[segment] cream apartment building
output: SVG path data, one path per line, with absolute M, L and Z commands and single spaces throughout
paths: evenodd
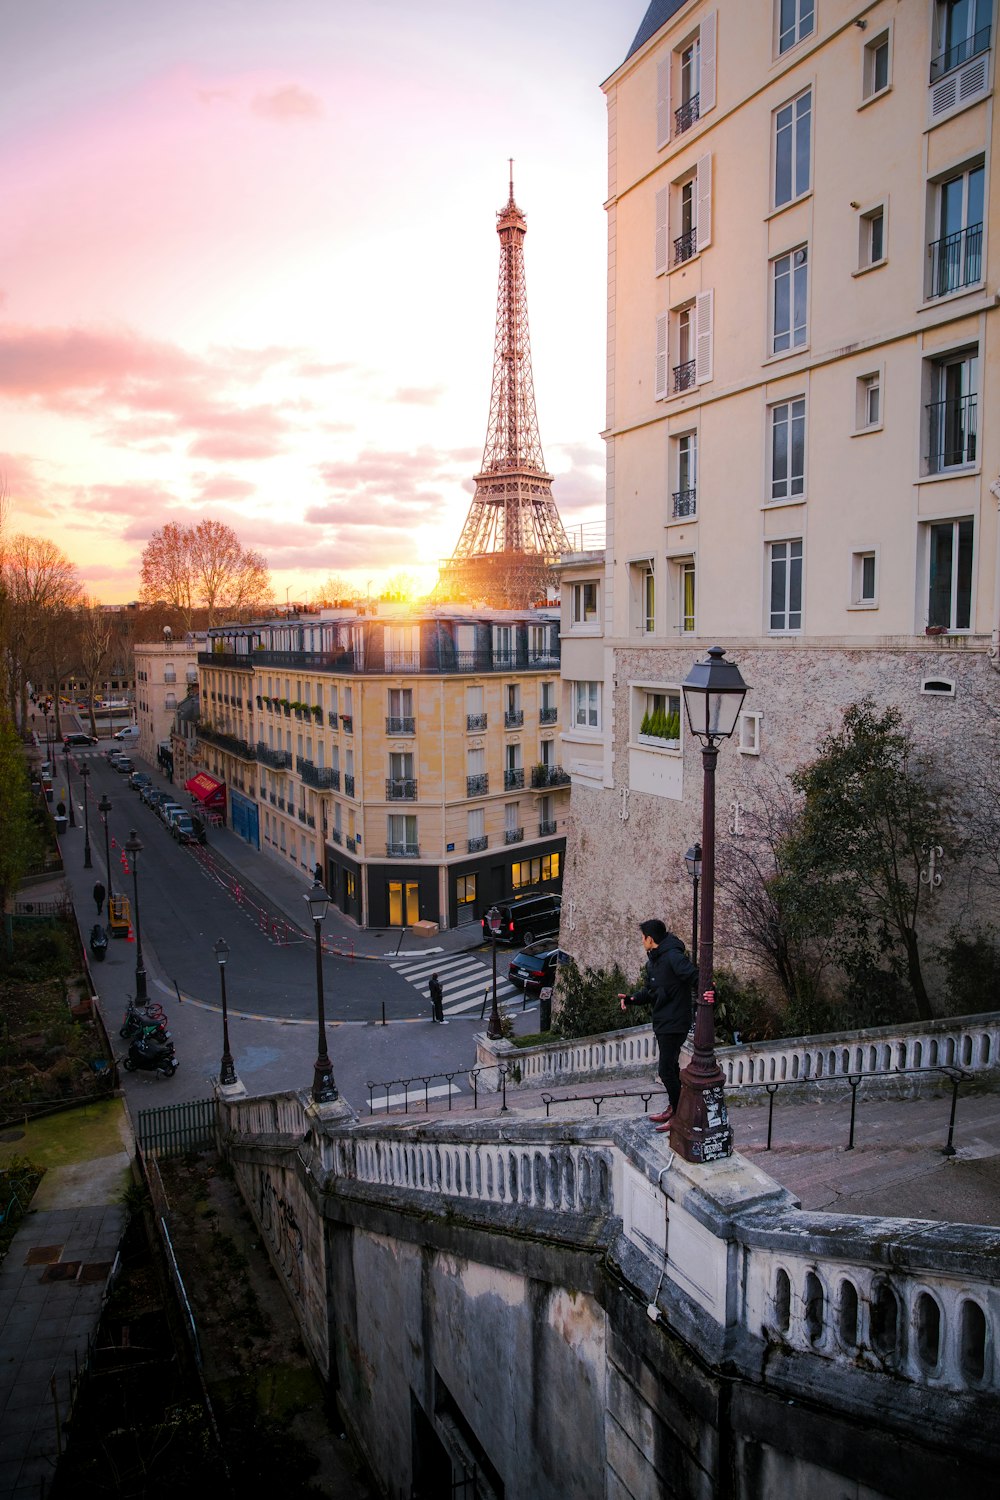
M 332 611 L 256 624 L 215 628 L 198 660 L 201 702 L 197 756 L 200 768 L 224 783 L 230 825 L 266 854 L 295 865 L 311 880 L 317 866 L 339 908 L 366 926 L 408 926 L 424 920 L 451 927 L 478 921 L 493 902 L 514 891 L 561 888 L 570 780 L 558 761 L 560 642 L 556 611 L 486 612 L 442 607 L 422 611 L 381 605 L 376 613 Z
M 133 650 L 135 667 L 135 714 L 140 733 L 136 753 L 151 764 L 156 764 L 160 747 L 170 744 L 177 709 L 198 683 L 198 651 L 204 647 L 205 637 L 192 634 L 175 639 L 171 636 L 159 642 L 136 643 Z
M 975 754 L 986 705 L 998 706 L 998 471 L 1000 218 L 995 157 L 996 7 L 992 0 L 653 0 L 626 59 L 604 84 L 609 120 L 607 418 L 607 555 L 598 604 L 604 631 L 602 679 L 590 723 L 603 738 L 603 786 L 574 779 L 574 823 L 590 836 L 570 848 L 565 892 L 585 919 L 575 948 L 590 962 L 631 954 L 635 937 L 622 913 L 661 914 L 685 932 L 690 895 L 681 859 L 700 828 L 701 760 L 681 721 L 680 685 L 694 660 L 716 643 L 738 662 L 750 687 L 738 736 L 719 756 L 720 837 L 745 837 L 746 811 L 768 782 L 809 757 L 846 705 L 867 693 L 900 708 L 923 744 L 946 752 L 960 787 L 963 755 Z M 965 880 L 944 861 L 939 896 L 955 905 Z M 620 889 L 613 904 L 603 896 L 598 874 Z

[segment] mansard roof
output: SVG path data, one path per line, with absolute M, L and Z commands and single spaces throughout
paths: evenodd
M 642 22 L 627 55 L 631 57 L 647 41 L 685 4 L 688 0 L 651 0 Z

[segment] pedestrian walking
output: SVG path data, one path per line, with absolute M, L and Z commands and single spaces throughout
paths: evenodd
M 436 972 L 431 975 L 428 987 L 432 1005 L 432 1023 L 447 1024 L 444 1017 L 442 1004 L 443 998 L 443 987 Z
M 102 911 L 106 896 L 106 890 L 104 885 L 99 880 L 94 884 L 93 891 L 93 895 L 98 915 L 100 915 Z
M 668 1094 L 668 1104 L 666 1110 L 649 1116 L 660 1132 L 668 1131 L 680 1098 L 679 1053 L 689 1030 L 691 1013 L 691 984 L 698 971 L 687 954 L 683 942 L 658 919 L 649 919 L 640 924 L 643 946 L 646 951 L 646 971 L 643 987 L 633 995 L 619 995 L 621 1010 L 640 1004 L 652 1006 L 652 1024 L 659 1051 L 658 1074 Z

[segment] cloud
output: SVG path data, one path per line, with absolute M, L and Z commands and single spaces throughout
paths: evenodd
M 204 501 L 231 500 L 240 500 L 245 499 L 256 493 L 256 486 L 251 482 L 228 474 L 221 474 L 201 481 L 199 493 Z
M 251 104 L 252 112 L 264 118 L 280 122 L 322 118 L 324 112 L 321 98 L 296 84 L 287 84 L 255 95 Z
M 444 386 L 427 387 L 408 387 L 398 388 L 391 399 L 399 404 L 423 405 L 427 406 L 434 405 L 444 393 Z
M 270 458 L 278 455 L 285 450 L 282 444 L 264 435 L 222 433 L 203 437 L 189 444 L 188 452 L 193 457 L 223 462 L 236 462 Z
M 37 400 L 54 410 L 74 408 L 82 392 L 123 397 L 138 383 L 195 376 L 203 371 L 202 363 L 175 346 L 139 337 L 132 333 L 109 333 L 79 328 L 9 328 L 0 332 L 0 394 L 22 399 Z

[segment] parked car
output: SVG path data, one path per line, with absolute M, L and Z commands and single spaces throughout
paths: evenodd
M 130 758 L 124 755 L 121 755 L 111 762 L 114 769 L 120 774 L 129 774 L 133 772 L 134 768 L 134 764 Z
M 152 810 L 156 811 L 160 803 L 171 800 L 170 794 L 155 786 L 141 789 L 140 795 L 146 803 Z
M 169 797 L 159 802 L 155 808 L 157 814 L 166 826 L 168 825 L 172 814 L 177 811 L 181 811 L 180 805 L 172 801 Z
M 75 732 L 64 735 L 63 740 L 64 745 L 69 747 L 80 746 L 91 746 L 98 743 L 97 737 L 81 732 Z
M 196 841 L 196 837 L 191 816 L 186 812 L 182 810 L 174 815 L 169 825 L 171 834 L 179 843 L 191 843 Z
M 495 905 L 500 914 L 500 928 L 496 936 L 499 942 L 529 946 L 541 935 L 558 933 L 561 910 L 561 896 L 553 893 L 536 893 L 510 898 Z M 491 942 L 492 934 L 485 913 L 482 920 L 483 938 Z
M 508 972 L 508 977 L 512 983 L 530 993 L 536 992 L 546 985 L 554 985 L 558 967 L 569 960 L 570 955 L 549 941 L 538 941 L 517 953 L 511 961 Z
M 133 741 L 138 740 L 140 732 L 138 725 L 129 725 L 115 732 L 113 738 L 118 741 Z
M 129 784 L 132 789 L 140 792 L 144 786 L 152 785 L 151 777 L 146 773 L 139 771 L 133 771 L 129 777 Z
M 202 845 L 207 844 L 207 829 L 204 819 L 197 813 L 192 811 L 190 814 L 194 835 L 197 842 Z

